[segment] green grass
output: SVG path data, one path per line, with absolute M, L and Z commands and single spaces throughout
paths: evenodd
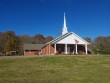
M 0 83 L 110 83 L 110 56 L 57 56 L 45 56 L 43 57 L 20 58 L 14 59 L 10 58 L 8 59 L 4 59 L 0 60 Z

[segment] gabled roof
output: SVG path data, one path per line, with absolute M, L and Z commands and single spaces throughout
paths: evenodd
M 72 33 L 74 35 L 83 41 L 88 44 L 91 44 L 89 43 L 79 36 L 73 32 L 69 32 L 71 33 L 67 33 L 56 38 L 46 44 L 46 45 L 51 44 L 52 44 L 56 43 L 65 38 L 71 35 Z
M 72 32 L 70 33 L 72 33 L 83 41 L 87 43 L 87 44 L 91 44 L 76 34 Z
M 72 33 L 67 33 L 65 34 L 60 36 L 47 43 L 46 45 L 49 44 L 53 44 L 57 42 L 66 37 L 70 35 Z
M 23 44 L 23 50 L 41 50 L 41 48 L 46 44 Z

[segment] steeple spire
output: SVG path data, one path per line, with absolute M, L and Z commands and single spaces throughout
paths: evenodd
M 62 35 L 67 34 L 65 33 L 69 33 L 68 32 L 66 24 L 66 17 L 64 12 L 64 23 L 62 31 Z

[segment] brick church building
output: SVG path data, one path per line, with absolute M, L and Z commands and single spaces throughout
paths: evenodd
M 33 50 L 36 51 L 37 54 L 48 55 L 63 54 L 88 54 L 88 47 L 87 46 L 89 43 L 85 40 L 73 32 L 68 32 L 68 30 L 66 25 L 66 21 L 65 12 L 64 15 L 64 23 L 62 31 L 62 35 L 45 44 L 46 45 L 38 46 L 40 47 L 39 50 L 35 49 Z M 26 51 L 24 48 L 24 53 L 29 55 Z M 30 51 L 27 51 L 31 53 L 32 50 L 30 49 Z M 37 49 L 37 44 L 36 47 Z

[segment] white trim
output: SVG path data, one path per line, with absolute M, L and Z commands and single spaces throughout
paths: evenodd
M 48 44 L 54 43 L 59 41 L 68 35 L 72 33 L 67 33 L 65 34 L 60 36 L 54 39 L 47 43 L 46 42 L 46 46 Z
M 85 48 L 86 54 L 88 54 L 87 51 L 87 44 L 85 44 Z
M 46 44 L 47 46 L 47 44 L 51 44 L 52 43 L 53 44 L 58 42 L 68 36 L 72 34 L 79 38 L 80 39 L 87 44 L 91 44 L 89 43 L 85 40 L 73 32 L 69 32 L 71 33 L 67 33 L 56 38 Z M 64 44 L 64 43 L 63 42 L 63 44 Z M 84 44 L 83 43 L 83 45 L 84 45 Z

